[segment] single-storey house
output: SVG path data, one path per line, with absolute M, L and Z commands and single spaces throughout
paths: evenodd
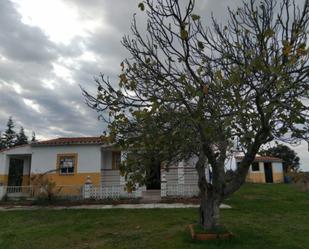
M 108 144 L 100 137 L 76 137 L 72 138 L 60 138 L 37 142 L 0 151 L 0 183 L 5 189 L 5 193 L 9 196 L 22 196 L 31 193 L 32 184 L 31 179 L 36 175 L 46 173 L 46 177 L 56 184 L 57 188 L 57 194 L 68 196 L 82 196 L 85 185 L 91 185 L 91 192 L 87 197 L 92 198 L 123 197 L 144 197 L 156 195 L 161 196 L 191 196 L 198 195 L 198 190 L 197 181 L 198 177 L 194 165 L 196 160 L 192 159 L 178 164 L 166 171 L 159 165 L 157 172 L 151 175 L 150 183 L 146 186 L 137 186 L 132 193 L 128 193 L 125 188 L 126 184 L 125 179 L 120 173 L 119 169 L 119 165 L 122 159 L 122 154 L 120 150 Z
M 259 156 L 256 156 L 254 161 L 251 166 L 247 175 L 246 180 L 247 182 L 256 183 L 282 183 L 284 180 L 283 168 L 282 161 L 280 158 L 267 156 L 263 156 L 257 155 Z M 236 162 L 237 166 L 239 164 L 243 157 L 239 156 L 235 157 Z

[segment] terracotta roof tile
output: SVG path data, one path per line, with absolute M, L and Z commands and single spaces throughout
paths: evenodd
M 41 146 L 48 145 L 81 145 L 79 144 L 86 145 L 86 144 L 93 145 L 98 145 L 106 143 L 103 137 L 63 137 L 59 138 L 32 143 L 32 145 L 37 146 L 43 145 Z
M 268 156 L 256 156 L 254 161 L 267 161 L 278 162 L 282 162 L 282 159 L 276 157 Z M 242 156 L 237 156 L 234 158 L 240 160 L 244 157 Z

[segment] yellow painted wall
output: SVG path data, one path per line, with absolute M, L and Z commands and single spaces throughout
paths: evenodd
M 61 175 L 58 173 L 52 173 L 45 175 L 48 179 L 56 184 L 52 191 L 56 196 L 78 196 L 83 192 L 81 192 L 84 185 L 89 175 L 94 186 L 98 187 L 100 184 L 100 173 L 77 173 L 73 175 Z M 40 193 L 39 188 L 35 188 L 39 185 L 35 185 L 34 192 L 36 194 L 40 195 Z M 36 175 L 32 175 L 33 178 Z
M 94 186 L 99 186 L 100 184 L 100 173 L 77 173 L 73 175 L 61 175 L 57 173 L 53 174 L 50 174 L 48 175 L 49 179 L 56 183 L 58 185 L 84 185 L 86 181 L 88 176 L 90 176 L 91 181 Z
M 28 186 L 30 183 L 30 176 L 24 175 L 23 178 L 22 182 L 22 186 Z M 4 185 L 8 185 L 8 175 L 0 175 L 0 182 L 4 184 Z
M 273 182 L 276 183 L 282 183 L 284 181 L 284 177 L 283 172 L 273 172 Z
M 247 175 L 246 180 L 247 182 L 256 183 L 265 183 L 265 176 L 264 172 L 259 173 L 255 173 L 249 172 Z M 282 183 L 284 179 L 283 174 L 283 172 L 273 172 L 273 182 L 276 183 Z
M 8 181 L 8 176 L 6 175 L 0 175 L 0 182 L 4 184 L 5 185 L 7 185 Z
M 256 173 L 249 172 L 247 175 L 246 180 L 247 182 L 256 183 L 265 183 L 265 174 L 263 172 L 259 173 L 255 172 Z

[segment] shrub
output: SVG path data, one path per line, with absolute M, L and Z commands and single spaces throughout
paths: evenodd
M 45 199 L 49 201 L 47 202 L 52 202 L 55 198 L 56 195 L 60 192 L 62 188 L 61 187 L 57 187 L 56 183 L 49 178 L 48 177 L 46 173 L 42 173 L 44 174 L 36 174 L 31 176 L 31 181 L 33 188 L 33 195 L 39 199 Z

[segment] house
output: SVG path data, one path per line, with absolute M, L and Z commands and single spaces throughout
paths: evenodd
M 147 183 L 143 186 L 136 185 L 132 192 L 129 193 L 126 189 L 126 182 L 125 177 L 120 174 L 119 167 L 120 163 L 124 155 L 120 150 L 105 141 L 100 137 L 72 137 L 70 138 L 59 138 L 37 142 L 0 151 L 0 199 L 5 194 L 12 197 L 29 196 L 34 195 L 35 187 L 33 181 L 33 176 L 43 174 L 56 185 L 55 191 L 57 195 L 68 197 L 82 198 L 83 197 L 99 199 L 106 198 L 135 197 L 150 198 L 159 198 L 168 196 L 183 197 L 197 196 L 199 192 L 197 183 L 198 181 L 198 176 L 195 169 L 196 157 L 169 167 L 168 171 L 159 165 L 151 171 L 147 177 Z M 278 158 L 257 156 L 249 171 L 247 178 L 248 182 L 262 183 L 269 182 L 283 182 L 282 160 Z M 205 173 L 209 182 L 211 180 L 208 168 L 206 166 Z M 236 155 L 236 165 L 241 161 L 242 157 Z
M 258 183 L 282 183 L 284 180 L 284 178 L 282 160 L 279 158 L 267 156 L 263 156 L 257 155 L 259 156 L 256 156 L 254 161 L 251 166 L 247 175 L 246 180 L 247 182 Z M 236 156 L 235 158 L 237 166 L 239 164 L 243 157 L 241 156 Z
M 137 186 L 131 194 L 126 191 L 126 182 L 124 177 L 120 174 L 119 165 L 122 159 L 122 154 L 120 150 L 107 143 L 100 137 L 75 137 L 73 138 L 60 138 L 37 142 L 0 151 L 0 185 L 8 196 L 29 196 L 33 191 L 31 177 L 40 174 L 46 174 L 46 177 L 55 183 L 57 187 L 57 194 L 65 196 L 72 196 L 79 197 L 84 194 L 85 186 L 91 185 L 90 192 L 86 195 L 90 198 L 127 197 L 146 197 L 147 195 L 168 196 L 191 196 L 198 195 L 198 190 L 197 181 L 198 177 L 194 165 L 196 159 L 191 159 L 185 162 L 181 162 L 173 167 L 166 171 L 159 165 L 157 169 L 149 176 L 149 183 L 145 186 Z

